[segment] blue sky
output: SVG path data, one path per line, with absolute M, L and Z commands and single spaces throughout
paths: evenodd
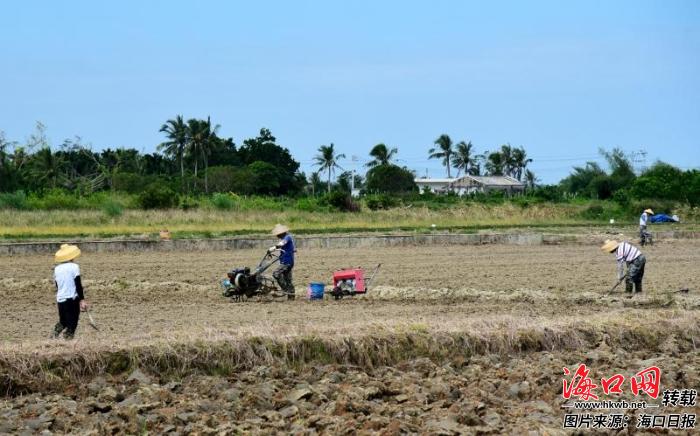
M 46 124 L 53 146 L 77 134 L 96 149 L 124 146 L 152 152 L 162 139 L 158 127 L 177 113 L 189 117 L 210 117 L 238 143 L 267 126 L 308 171 L 317 146 L 333 142 L 340 152 L 361 158 L 357 163 L 345 162 L 346 168 L 360 167 L 370 148 L 379 141 L 399 148 L 399 162 L 425 175 L 443 176 L 439 161 L 427 161 L 427 150 L 442 132 L 456 140 L 472 140 L 478 151 L 493 150 L 505 142 L 524 147 L 535 160 L 531 167 L 544 182 L 555 182 L 586 160 L 599 160 L 597 148 L 618 146 L 628 151 L 647 150 L 647 165 L 659 158 L 685 168 L 700 166 L 700 2 L 696 1 L 378 1 L 255 1 L 117 1 L 17 1 L 0 5 L 0 127 L 10 139 L 24 141 L 38 119 Z

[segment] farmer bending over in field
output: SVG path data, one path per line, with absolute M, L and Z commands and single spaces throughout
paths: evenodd
M 270 252 L 279 249 L 281 250 L 280 261 L 280 267 L 272 274 L 283 291 L 287 293 L 288 300 L 294 300 L 295 296 L 295 289 L 292 280 L 292 272 L 294 265 L 295 242 L 289 232 L 289 228 L 278 223 L 272 230 L 272 234 L 279 238 L 279 242 L 268 250 Z
M 58 338 L 65 329 L 64 339 L 72 339 L 77 328 L 81 309 L 83 311 L 87 309 L 87 303 L 84 298 L 84 294 L 81 281 L 79 265 L 73 261 L 82 254 L 80 250 L 76 245 L 63 244 L 55 254 L 55 261 L 57 264 L 54 271 L 54 276 L 57 292 L 56 297 L 58 305 L 59 321 L 55 326 L 52 335 L 53 338 Z
M 642 281 L 644 274 L 646 259 L 639 249 L 627 242 L 620 242 L 613 240 L 606 240 L 601 250 L 608 253 L 615 253 L 617 262 L 617 275 L 619 282 L 626 276 L 623 274 L 625 262 L 627 265 L 627 271 L 625 283 L 626 285 L 626 292 L 631 294 L 634 286 L 636 293 L 642 293 Z

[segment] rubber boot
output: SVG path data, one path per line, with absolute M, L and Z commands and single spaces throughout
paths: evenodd
M 626 293 L 631 294 L 633 291 L 633 286 L 634 286 L 632 282 L 630 281 L 626 281 L 625 285 L 626 287 Z
M 295 300 L 295 290 L 293 289 L 287 292 L 287 300 Z
M 642 291 L 642 282 L 640 281 L 635 283 L 635 293 L 641 293 Z
M 54 327 L 54 329 L 52 333 L 51 334 L 51 338 L 53 339 L 57 339 L 65 328 L 59 321 Z
M 72 340 L 73 339 L 75 334 L 75 331 L 76 330 L 67 328 L 64 334 L 64 339 L 68 340 Z

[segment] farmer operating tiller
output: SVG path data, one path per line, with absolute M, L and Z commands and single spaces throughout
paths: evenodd
M 295 248 L 295 244 L 287 226 L 278 224 L 272 229 L 272 234 L 276 236 L 279 240 L 277 244 L 269 248 L 268 253 L 277 250 L 281 250 L 280 259 L 280 265 L 273 275 L 283 291 L 287 293 L 287 298 L 292 301 L 295 297 L 295 289 L 293 283 L 292 271 L 294 266 Z

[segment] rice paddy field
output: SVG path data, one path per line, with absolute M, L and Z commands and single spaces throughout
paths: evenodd
M 621 289 L 608 293 L 615 281 L 615 258 L 600 252 L 596 244 L 541 246 L 430 246 L 299 250 L 294 275 L 298 298 L 294 301 L 269 299 L 232 302 L 222 296 L 218 283 L 233 266 L 255 266 L 261 254 L 256 250 L 125 253 L 85 253 L 79 260 L 91 312 L 100 330 L 91 329 L 83 315 L 75 341 L 47 339 L 57 317 L 52 278 L 52 257 L 44 254 L 0 258 L 1 329 L 0 364 L 0 433 L 171 434 L 571 434 L 564 426 L 566 414 L 623 414 L 626 428 L 598 428 L 598 433 L 645 433 L 636 425 L 641 415 L 697 414 L 698 406 L 665 406 L 644 392 L 633 395 L 629 384 L 636 373 L 653 366 L 660 369 L 660 390 L 700 388 L 700 240 L 664 240 L 644 249 L 647 260 L 644 293 L 628 298 Z M 574 401 L 563 397 L 564 367 L 574 372 L 580 364 L 586 364 L 594 381 L 620 373 L 626 378 L 620 394 L 596 392 L 601 400 L 646 401 L 651 407 L 644 409 L 584 411 L 566 407 Z M 349 266 L 370 269 L 381 262 L 382 268 L 366 295 L 336 300 L 311 301 L 305 298 L 308 282 L 329 282 L 333 271 Z M 691 435 L 692 428 L 659 431 Z

